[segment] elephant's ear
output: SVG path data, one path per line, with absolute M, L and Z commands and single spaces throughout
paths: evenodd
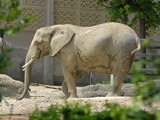
M 50 56 L 52 56 L 57 55 L 55 54 L 59 52 L 58 51 L 68 43 L 69 43 L 69 42 L 72 38 L 74 34 L 74 33 L 70 28 L 63 26 L 64 27 L 60 26 L 56 28 L 54 28 L 52 37 L 50 43 L 51 50 L 50 51 Z

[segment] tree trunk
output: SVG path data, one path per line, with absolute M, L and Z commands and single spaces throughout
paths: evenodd
M 146 38 L 145 31 L 145 20 L 141 19 L 140 22 L 140 39 L 145 39 Z M 146 47 L 144 46 L 142 46 L 142 50 L 141 50 L 144 55 L 146 52 Z M 146 57 L 142 57 L 142 60 L 146 61 Z M 146 65 L 143 65 L 143 68 L 146 68 Z

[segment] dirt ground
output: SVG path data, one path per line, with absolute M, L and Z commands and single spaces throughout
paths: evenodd
M 17 100 L 14 98 L 7 97 L 3 97 L 2 101 L 0 104 L 0 120 L 2 119 L 17 120 L 25 120 L 29 119 L 28 116 L 30 114 L 36 109 L 46 110 L 50 105 L 65 105 L 66 101 L 65 97 L 61 90 L 61 87 L 59 86 L 38 85 L 31 85 L 30 88 L 30 98 L 25 98 L 21 100 Z M 98 84 L 100 85 L 91 85 L 84 87 L 77 87 L 78 91 L 78 94 L 79 98 L 70 100 L 67 100 L 67 102 L 74 102 L 78 102 L 83 105 L 90 104 L 92 105 L 92 110 L 93 112 L 100 111 L 104 109 L 104 104 L 107 102 L 113 102 L 117 103 L 121 105 L 132 105 L 133 100 L 129 97 L 133 94 L 133 90 L 136 88 L 131 84 L 123 84 L 122 90 L 123 92 L 123 96 L 119 97 L 105 97 L 108 92 L 110 91 L 111 87 L 108 85 L 102 85 Z M 6 117 L 7 114 L 12 114 L 12 116 Z

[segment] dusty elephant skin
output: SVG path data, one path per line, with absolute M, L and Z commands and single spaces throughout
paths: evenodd
M 64 81 L 62 85 L 62 90 L 67 98 L 77 98 L 77 93 L 76 86 L 75 82 L 83 75 L 85 71 L 89 71 L 97 73 L 112 74 L 114 75 L 114 80 L 111 93 L 108 94 L 111 96 L 120 94 L 122 82 L 129 71 L 135 56 L 135 52 L 140 49 L 140 41 L 133 29 L 123 24 L 117 23 L 106 23 L 90 27 L 81 27 L 68 24 L 62 25 L 56 25 L 48 27 L 41 28 L 37 30 L 29 48 L 26 58 L 25 64 L 23 67 L 25 72 L 24 85 L 25 83 L 23 94 L 17 99 L 21 100 L 27 92 L 29 88 L 29 83 L 31 75 L 31 67 L 35 60 L 47 55 L 49 55 L 52 57 L 58 57 L 61 62 L 63 72 L 64 76 Z

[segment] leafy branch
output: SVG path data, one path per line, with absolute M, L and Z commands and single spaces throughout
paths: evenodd
M 159 29 L 160 23 L 160 1 L 156 0 L 99 0 L 98 3 L 101 7 L 107 11 L 108 11 L 109 14 L 111 18 L 111 21 L 119 21 L 121 22 L 129 25 L 132 26 L 139 22 L 139 21 L 143 21 L 145 28 L 145 34 L 149 35 L 150 34 L 150 30 L 155 31 L 158 27 Z

